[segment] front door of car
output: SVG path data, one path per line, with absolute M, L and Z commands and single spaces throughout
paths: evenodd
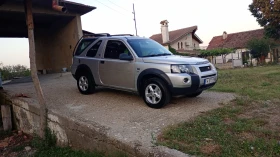
M 125 54 L 132 55 L 127 47 L 122 41 L 116 40 L 108 40 L 103 57 L 104 58 L 99 61 L 99 72 L 100 80 L 103 85 L 108 86 L 126 89 L 134 89 L 135 87 L 135 61 L 133 60 L 120 60 L 119 58 L 120 54 L 127 53 Z

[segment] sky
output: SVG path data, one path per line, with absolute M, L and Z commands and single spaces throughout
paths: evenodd
M 187 27 L 198 26 L 197 34 L 204 43 L 199 46 L 207 46 L 213 37 L 221 35 L 225 30 L 228 34 L 232 33 L 257 29 L 261 28 L 253 17 L 248 9 L 248 6 L 253 0 L 202 0 L 199 1 L 195 0 L 125 0 L 69 0 L 71 1 L 97 7 L 97 9 L 89 13 L 82 16 L 82 25 L 83 29 L 91 32 L 98 33 L 123 34 L 135 34 L 135 27 L 133 17 L 133 4 L 134 2 L 138 35 L 142 37 L 149 37 L 160 32 L 160 21 L 165 20 L 169 20 L 169 29 L 170 31 Z M 0 61 L 6 65 L 18 64 L 22 64 L 29 67 L 28 44 L 28 40 L 23 38 L 19 39 L 14 39 L 0 38 Z

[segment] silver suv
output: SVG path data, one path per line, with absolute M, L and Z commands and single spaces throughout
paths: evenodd
M 119 35 L 97 34 L 93 37 L 83 37 L 78 43 L 74 51 L 73 60 L 73 64 L 71 68 L 72 73 L 77 82 L 78 89 L 83 94 L 89 94 L 94 92 L 96 86 L 102 86 L 122 90 L 136 92 L 140 95 L 148 106 L 154 108 L 160 108 L 169 103 L 172 96 L 186 95 L 190 97 L 195 97 L 201 94 L 203 90 L 213 87 L 217 80 L 217 72 L 214 66 L 206 60 L 201 58 L 178 56 L 173 54 L 164 47 L 153 40 L 145 38 L 128 35 Z

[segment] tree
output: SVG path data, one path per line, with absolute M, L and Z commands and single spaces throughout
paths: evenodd
M 223 59 L 223 64 L 225 61 L 225 57 L 229 54 L 233 52 L 233 49 L 225 48 L 219 48 L 217 49 L 207 50 L 203 50 L 199 51 L 201 52 L 201 55 L 199 56 L 203 57 L 207 57 L 211 56 L 212 60 L 213 63 L 213 61 L 214 56 L 219 56 L 221 55 Z
M 226 56 L 231 53 L 233 53 L 234 50 L 229 48 L 221 48 L 217 50 L 219 52 L 215 52 L 220 55 L 221 55 L 223 59 L 223 63 L 227 62 L 226 61 Z
M 0 68 L 1 76 L 3 80 L 9 80 L 14 78 L 15 77 L 21 77 L 30 76 L 30 69 L 23 65 L 3 65 L 1 62 L 0 64 Z
M 35 89 L 39 101 L 40 107 L 40 137 L 44 139 L 47 128 L 47 115 L 46 102 L 43 93 L 37 73 L 36 60 L 35 56 L 36 56 L 35 42 L 34 39 L 34 26 L 33 21 L 32 4 L 32 0 L 24 0 L 24 4 L 26 17 L 26 22 L 28 31 L 29 47 L 30 66 L 31 70 L 31 75 Z
M 253 58 L 257 58 L 258 62 L 263 62 L 263 59 L 260 59 L 266 57 L 268 53 L 270 50 L 270 44 L 269 40 L 262 38 L 264 39 L 253 39 L 249 41 L 248 40 L 247 46 L 249 50 L 250 48 L 250 54 L 251 54 Z
M 280 39 L 280 1 L 278 0 L 253 0 L 252 4 L 250 6 L 249 4 L 249 9 L 254 17 L 255 17 L 258 23 L 265 28 L 265 36 L 271 38 L 276 39 Z

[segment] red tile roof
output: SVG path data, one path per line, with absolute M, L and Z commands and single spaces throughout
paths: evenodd
M 248 41 L 254 38 L 255 38 L 259 39 L 264 37 L 264 29 L 256 29 L 258 30 L 253 30 L 249 31 L 227 34 L 227 38 L 223 40 L 223 36 L 217 36 L 213 37 L 208 46 L 207 49 L 225 48 L 245 48 L 247 44 Z
M 176 40 L 183 36 L 184 35 L 185 35 L 192 32 L 194 34 L 197 29 L 197 26 L 191 26 L 193 27 L 189 27 L 185 28 L 172 31 L 169 31 L 169 43 L 171 43 Z M 156 34 L 151 36 L 150 38 L 156 41 L 161 44 L 166 44 L 162 42 L 162 34 L 160 33 L 161 34 Z

